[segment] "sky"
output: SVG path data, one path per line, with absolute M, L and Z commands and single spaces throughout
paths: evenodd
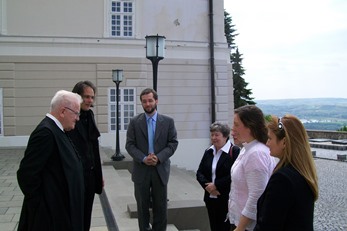
M 347 0 L 292 0 L 288 1 L 280 0 L 224 0 L 224 7 L 232 18 L 232 23 L 238 34 L 234 40 L 243 58 L 242 64 L 245 70 L 244 80 L 249 83 L 247 88 L 252 89 L 254 100 L 275 99 L 318 98 L 347 98 Z

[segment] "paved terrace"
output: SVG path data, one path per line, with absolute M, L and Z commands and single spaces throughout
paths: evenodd
M 134 205 L 135 201 L 133 194 L 133 184 L 130 178 L 130 173 L 126 169 L 129 165 L 130 157 L 127 156 L 125 160 L 117 163 L 110 162 L 110 158 L 114 151 L 108 148 L 102 148 L 102 158 L 105 162 L 103 167 L 105 182 L 105 192 L 102 197 L 96 196 L 93 211 L 92 226 L 91 231 L 133 231 L 137 230 L 137 220 L 128 212 L 129 206 Z M 319 179 L 320 195 L 315 207 L 315 219 L 314 223 L 315 231 L 347 231 L 347 162 L 343 161 L 336 161 L 337 155 L 346 154 L 347 151 L 330 150 L 315 148 L 311 149 L 316 152 L 315 162 L 317 167 Z M 23 198 L 23 196 L 18 186 L 16 178 L 16 172 L 20 161 L 24 152 L 24 148 L 6 148 L 2 147 L 0 150 L 0 231 L 16 231 Z M 171 174 L 169 184 L 169 207 L 198 207 L 203 205 L 202 198 L 203 193 L 201 188 L 196 182 L 194 173 L 172 166 Z M 182 220 L 190 220 L 193 224 L 198 218 L 198 222 L 206 226 L 206 216 L 202 217 L 192 210 L 188 213 L 191 216 L 179 218 L 180 212 L 174 215 Z M 168 231 L 181 230 L 198 230 L 197 228 L 189 227 L 191 228 L 177 229 L 183 224 L 177 224 L 168 226 Z M 199 230 L 208 230 L 207 226 Z M 111 166 L 116 163 L 116 167 Z

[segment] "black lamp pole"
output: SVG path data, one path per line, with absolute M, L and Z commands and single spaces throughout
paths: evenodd
M 153 88 L 156 92 L 157 90 L 157 83 L 158 65 L 160 60 L 164 59 L 164 55 L 165 37 L 163 36 L 159 36 L 158 34 L 156 35 L 146 36 L 146 58 L 150 60 L 151 60 L 152 64 L 153 74 Z
M 154 58 L 150 58 L 151 62 L 152 62 L 153 76 L 153 88 L 156 92 L 157 90 L 157 80 L 158 70 L 158 66 L 159 62 L 162 58 L 161 59 L 157 58 L 158 59 Z
M 120 161 L 124 159 L 125 157 L 125 156 L 121 154 L 120 150 L 119 139 L 119 85 L 122 81 L 123 75 L 122 77 L 122 72 L 124 71 L 120 70 L 116 69 L 118 70 L 112 70 L 112 74 L 113 82 L 115 82 L 116 86 L 116 143 L 115 154 L 110 158 L 114 161 Z

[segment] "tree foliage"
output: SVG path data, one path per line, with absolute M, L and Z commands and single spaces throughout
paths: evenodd
M 337 130 L 338 131 L 347 132 L 347 127 L 345 124 L 344 126 Z
M 249 96 L 253 93 L 252 92 L 251 90 L 247 88 L 248 84 L 242 77 L 245 73 L 244 69 L 242 66 L 242 54 L 239 53 L 238 49 L 237 47 L 235 52 L 231 54 L 231 59 L 233 67 L 233 74 L 234 94 L 234 100 L 235 108 L 237 108 L 244 105 L 255 104 L 252 97 Z
M 224 28 L 226 39 L 227 39 L 227 43 L 229 47 L 232 50 L 236 49 L 234 48 L 236 47 L 234 42 L 235 38 L 238 34 L 235 34 L 236 30 L 234 27 L 235 25 L 232 24 L 232 19 L 229 13 L 225 11 L 224 12 L 224 22 L 225 30 Z
M 244 105 L 255 104 L 252 97 L 252 90 L 247 88 L 248 84 L 242 76 L 245 74 L 245 70 L 242 65 L 242 54 L 239 53 L 239 50 L 235 43 L 235 37 L 239 34 L 235 34 L 236 30 L 234 27 L 235 25 L 232 24 L 232 18 L 228 12 L 224 11 L 225 34 L 229 48 L 231 49 L 231 53 L 230 58 L 232 65 L 233 76 L 234 96 L 234 102 L 235 108 L 237 108 Z

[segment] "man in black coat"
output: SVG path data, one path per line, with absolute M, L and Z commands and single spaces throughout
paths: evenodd
M 95 193 L 100 194 L 102 193 L 103 184 L 103 180 L 98 138 L 100 134 L 95 121 L 93 112 L 90 107 L 93 107 L 96 89 L 95 85 L 89 81 L 80 81 L 73 88 L 72 92 L 79 94 L 82 98 L 83 102 L 81 104 L 80 119 L 76 124 L 75 128 L 68 133 L 80 155 L 83 165 L 84 172 L 85 190 L 84 215 L 84 230 L 89 231 L 90 229 L 92 215 L 92 211 Z
M 31 134 L 24 156 L 20 163 L 19 169 L 17 173 L 17 177 L 19 185 L 24 195 L 24 199 L 18 229 L 20 231 L 47 231 L 51 230 L 62 231 L 83 231 L 84 186 L 82 164 L 79 156 L 66 132 L 74 128 L 76 123 L 79 119 L 79 114 L 81 99 L 80 95 L 62 90 L 56 93 L 51 102 L 51 110 Z

